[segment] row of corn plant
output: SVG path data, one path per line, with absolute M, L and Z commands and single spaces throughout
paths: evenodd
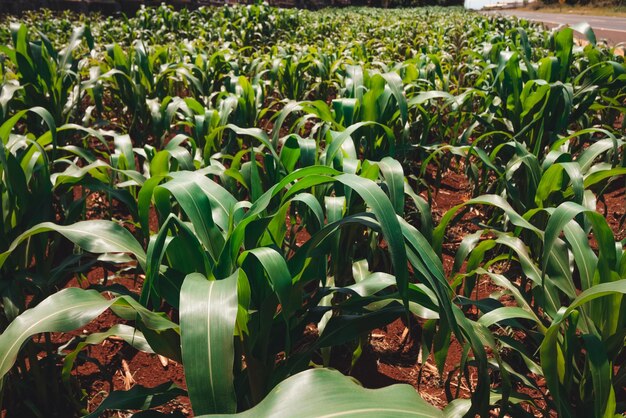
M 9 412 L 23 416 L 99 415 L 106 410 L 150 409 L 186 392 L 196 415 L 293 416 L 347 415 L 398 416 L 486 416 L 490 410 L 522 417 L 529 408 L 565 416 L 613 416 L 624 411 L 623 300 L 626 258 L 619 238 L 596 208 L 605 191 L 619 186 L 624 174 L 624 105 L 626 74 L 623 58 L 598 40 L 587 26 L 576 27 L 591 43 L 576 47 L 571 28 L 549 31 L 529 23 L 447 9 L 289 11 L 258 5 L 175 11 L 167 7 L 145 8 L 123 21 L 84 16 L 54 17 L 47 12 L 8 19 L 0 34 L 7 44 L 0 49 L 0 191 L 2 195 L 0 389 Z M 329 367 L 346 351 L 351 359 L 342 371 L 351 373 L 366 346 L 368 333 L 399 318 L 422 326 L 421 354 L 443 374 L 453 338 L 462 346 L 461 362 L 444 379 L 449 406 L 441 411 L 425 403 L 413 389 L 402 385 L 370 392 Z M 170 358 L 185 367 L 187 391 L 170 384 L 114 392 L 90 412 L 72 371 L 85 348 L 111 337 L 122 339 L 136 349 Z M 448 211 L 435 226 L 427 198 L 432 190 L 425 172 L 434 166 L 438 183 L 450 167 L 464 167 L 476 197 Z M 463 236 L 450 274 L 445 273 L 441 248 L 449 226 L 478 204 L 486 215 L 477 232 Z M 73 276 L 81 280 L 96 266 L 145 278 L 137 292 L 106 282 L 87 290 L 67 286 Z M 58 347 L 56 335 L 83 327 L 109 308 L 120 319 L 117 325 Z M 103 196 L 110 211 L 96 220 L 89 211 L 92 196 Z M 496 294 L 471 298 L 485 280 L 500 290 Z M 540 404 L 528 396 L 529 390 L 543 393 Z M 462 383 L 469 391 L 461 397 L 457 389 Z M 68 36 L 68 19 L 77 25 Z M 53 393 L 46 385 L 61 382 Z M 306 391 L 306 403 L 295 392 Z

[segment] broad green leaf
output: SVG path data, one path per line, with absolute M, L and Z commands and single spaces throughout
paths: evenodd
M 359 194 L 375 215 L 381 227 L 385 240 L 387 241 L 393 264 L 400 294 L 406 303 L 408 284 L 407 255 L 403 240 L 403 236 L 401 226 L 393 207 L 389 199 L 379 187 L 372 182 L 357 176 L 349 174 L 344 174 L 336 177 L 336 180 L 341 182 L 352 189 Z
M 344 376 L 338 371 L 326 369 L 313 369 L 296 374 L 275 387 L 265 399 L 255 407 L 245 412 L 233 416 L 242 418 L 263 417 L 304 418 L 365 417 L 388 418 L 411 417 L 419 418 L 442 417 L 442 412 L 425 402 L 410 385 L 394 385 L 386 388 L 373 390 L 363 388 L 351 378 Z M 306 400 L 301 399 L 301 393 L 308 393 Z M 212 415 L 211 417 L 225 417 L 229 415 Z M 209 418 L 208 414 L 197 418 Z
M 145 267 L 146 259 L 146 255 L 142 247 L 135 239 L 130 232 L 115 222 L 102 220 L 92 220 L 79 222 L 72 225 L 63 226 L 47 222 L 39 224 L 28 230 L 23 233 L 14 240 L 7 251 L 0 254 L 0 266 L 2 266 L 14 250 L 24 241 L 31 237 L 40 233 L 53 231 L 59 233 L 86 251 L 94 253 L 129 253 L 135 256 L 141 266 Z
M 602 215 L 573 202 L 565 202 L 555 209 L 552 213 L 546 227 L 543 254 L 543 263 L 542 272 L 545 273 L 548 262 L 548 256 L 555 242 L 567 223 L 580 213 L 584 213 L 593 224 L 595 236 L 598 242 L 601 256 L 607 257 L 608 266 L 614 266 L 616 261 L 614 236 L 608 226 L 607 222 Z M 584 243 L 579 244 L 584 246 Z
M 571 303 L 569 307 L 562 307 L 550 326 L 540 347 L 540 352 L 541 364 L 544 370 L 544 374 L 548 388 L 551 392 L 560 413 L 569 413 L 569 402 L 563 398 L 563 392 L 561 388 L 563 373 L 566 366 L 561 345 L 559 342 L 559 330 L 562 324 L 576 309 L 589 302 L 602 297 L 614 295 L 626 295 L 626 279 L 622 279 L 617 281 L 599 284 L 588 289 L 583 292 Z
M 223 280 L 210 280 L 197 272 L 186 277 L 181 290 L 180 307 L 181 347 L 186 380 L 190 399 L 195 413 L 199 414 L 214 413 L 234 413 L 237 408 L 233 379 L 235 323 L 238 309 L 237 282 L 240 271 Z
M 388 193 L 397 215 L 402 216 L 404 213 L 404 194 L 405 190 L 404 183 L 404 174 L 402 166 L 397 160 L 389 157 L 384 157 L 378 164 L 384 177 L 385 183 L 387 186 Z
M 85 290 L 78 288 L 66 288 L 50 296 L 35 307 L 27 310 L 10 323 L 4 332 L 0 336 L 0 378 L 4 376 L 12 367 L 23 343 L 34 335 L 45 332 L 66 332 L 81 328 L 109 308 L 113 309 L 116 314 L 124 319 L 141 319 L 147 328 L 158 331 L 176 328 L 174 324 L 157 314 L 151 312 L 142 307 L 132 299 L 126 296 L 121 296 L 114 299 L 107 299 L 94 290 Z
M 503 321 L 515 318 L 527 319 L 533 321 L 537 320 L 536 316 L 532 313 L 522 308 L 514 307 L 500 307 L 502 308 L 495 309 L 481 316 L 478 321 L 481 325 L 488 327 L 497 323 Z

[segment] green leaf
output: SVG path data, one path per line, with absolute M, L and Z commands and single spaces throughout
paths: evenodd
M 102 220 L 89 220 L 75 223 L 67 226 L 57 225 L 49 222 L 41 223 L 26 231 L 16 238 L 11 244 L 9 248 L 6 252 L 0 254 L 0 267 L 4 264 L 6 260 L 11 254 L 22 242 L 35 235 L 41 233 L 53 231 L 59 233 L 86 251 L 94 253 L 129 253 L 134 255 L 141 266 L 145 268 L 146 255 L 142 247 L 135 239 L 130 232 L 118 224 L 114 222 Z
M 572 54 L 574 42 L 573 39 L 573 32 L 571 28 L 566 27 L 558 31 L 554 37 L 555 43 L 555 53 L 560 65 L 560 74 L 559 80 L 565 82 L 567 78 L 568 73 L 570 70 L 572 59 Z
M 402 230 L 399 220 L 389 199 L 379 187 L 374 183 L 358 176 L 350 174 L 344 174 L 336 177 L 336 180 L 351 188 L 360 195 L 363 200 L 371 209 L 380 224 L 384 237 L 388 244 L 400 294 L 407 305 L 408 280 L 407 257 Z
M 496 195 L 484 195 L 471 199 L 448 210 L 441 219 L 440 223 L 435 229 L 433 233 L 433 248 L 440 254 L 446 227 L 459 209 L 465 206 L 470 205 L 482 204 L 494 206 L 504 211 L 513 225 L 531 230 L 542 236 L 542 232 L 517 213 L 505 199 Z
M 144 410 L 162 405 L 177 397 L 186 395 L 186 392 L 172 383 L 167 382 L 152 388 L 136 385 L 126 392 L 121 390 L 111 392 L 100 404 L 95 410 L 83 418 L 94 418 L 102 416 L 106 410 Z
M 233 416 L 242 418 L 265 417 L 300 418 L 368 417 L 377 418 L 398 418 L 403 417 L 426 418 L 444 417 L 441 411 L 425 402 L 410 385 L 397 385 L 375 390 L 363 388 L 352 379 L 344 376 L 338 371 L 327 369 L 313 369 L 296 374 L 275 387 L 265 399 L 254 408 Z M 212 415 L 211 417 L 227 417 L 229 415 Z M 209 418 L 208 414 L 197 418 Z M 306 394 L 306 399 L 302 398 L 302 393 Z
M 267 275 L 271 288 L 276 295 L 282 307 L 282 312 L 286 319 L 290 318 L 292 309 L 298 309 L 297 301 L 290 301 L 289 297 L 291 293 L 292 279 L 290 272 L 284 258 L 274 249 L 266 247 L 260 247 L 244 252 L 239 259 L 239 264 L 243 265 L 247 257 L 252 257 L 256 258 Z M 262 271 L 250 271 L 249 274 L 262 275 Z
M 478 323 L 486 327 L 493 325 L 499 322 L 515 318 L 527 319 L 533 321 L 537 321 L 536 316 L 532 313 L 522 308 L 514 307 L 502 307 L 493 310 L 481 316 Z
M 237 289 L 237 282 L 240 270 L 224 280 L 210 280 L 198 273 L 191 274 L 186 277 L 181 290 L 180 313 L 182 355 L 189 395 L 195 414 L 217 413 L 235 413 L 237 406 L 233 380 L 234 350 L 234 331 L 238 308 Z
M 387 186 L 389 197 L 397 214 L 401 216 L 404 214 L 404 194 L 405 190 L 404 183 L 404 174 L 402 166 L 397 160 L 389 157 L 385 157 L 381 161 L 377 163 L 380 168 Z
M 592 29 L 590 25 L 586 22 L 580 22 L 569 26 L 573 29 L 578 32 L 583 34 L 591 44 L 595 46 L 597 42 L 595 34 Z
M 403 84 L 402 80 L 398 74 L 394 72 L 390 72 L 382 74 L 382 76 L 385 80 L 390 88 L 399 108 L 402 121 L 403 125 L 406 125 L 408 122 L 408 103 L 403 91 Z
M 160 315 L 148 311 L 128 296 L 121 296 L 114 299 L 107 299 L 94 290 L 85 290 L 78 288 L 66 288 L 48 297 L 35 307 L 27 310 L 10 323 L 4 332 L 0 336 L 0 378 L 4 376 L 12 367 L 23 343 L 34 335 L 45 332 L 68 332 L 84 326 L 103 312 L 108 308 L 112 308 L 116 314 L 124 319 L 130 320 L 141 319 L 147 328 L 156 331 L 176 329 L 175 324 Z
M 149 345 L 143 333 L 132 327 L 122 324 L 116 324 L 105 332 L 94 333 L 89 335 L 83 340 L 80 341 L 73 350 L 65 356 L 63 365 L 62 376 L 64 381 L 69 381 L 70 374 L 75 360 L 81 350 L 87 346 L 100 344 L 106 339 L 114 336 L 121 338 L 126 342 L 138 350 L 148 353 L 155 353 Z M 61 346 L 60 350 L 64 348 Z
M 622 279 L 617 281 L 599 284 L 588 289 L 581 293 L 567 308 L 563 307 L 559 311 L 547 331 L 544 339 L 540 347 L 540 354 L 541 364 L 544 370 L 544 374 L 548 388 L 554 398 L 558 410 L 561 414 L 565 413 L 569 413 L 570 406 L 568 400 L 564 398 L 565 394 L 561 385 L 565 366 L 566 367 L 562 349 L 558 339 L 560 335 L 559 330 L 564 321 L 578 308 L 587 303 L 601 297 L 613 295 L 626 295 L 626 279 Z
M 175 198 L 191 222 L 195 233 L 204 246 L 215 260 L 219 257 L 224 243 L 224 239 L 221 232 L 216 226 L 212 216 L 212 206 L 208 197 L 197 183 L 193 181 L 193 177 L 186 176 L 184 177 L 176 177 L 170 181 L 155 188 L 155 193 L 162 189 L 168 190 Z
M 594 392 L 594 404 L 595 416 L 599 417 L 610 418 L 614 416 L 615 412 L 614 390 L 612 384 L 612 377 L 613 375 L 612 366 L 607 357 L 605 345 L 596 335 L 583 335 L 582 338 L 588 354 L 590 370 Z M 611 402 L 607 401 L 612 398 Z
M 552 213 L 546 227 L 543 254 L 543 261 L 542 272 L 545 274 L 548 262 L 548 256 L 551 251 L 559 235 L 567 223 L 580 213 L 584 213 L 589 219 L 593 225 L 594 229 L 595 237 L 597 241 L 601 256 L 605 257 L 609 266 L 614 266 L 616 261 L 615 244 L 614 237 L 607 223 L 606 219 L 600 214 L 574 202 L 565 202 L 557 207 Z M 579 243 L 578 245 L 584 245 L 587 243 Z

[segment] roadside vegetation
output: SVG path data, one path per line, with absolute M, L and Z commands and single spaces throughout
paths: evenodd
M 549 13 L 559 13 L 598 16 L 626 17 L 626 5 L 617 3 L 615 4 L 595 4 L 591 3 L 585 4 L 571 4 L 569 3 L 563 4 L 538 1 L 524 7 L 518 9 L 520 10 L 537 11 Z
M 590 43 L 576 47 L 571 27 L 552 32 L 529 22 L 471 13 L 458 8 L 286 10 L 259 4 L 175 11 L 169 7 L 144 8 L 126 20 L 43 11 L 3 18 L 0 36 L 0 404 L 8 417 L 101 416 L 106 411 L 135 411 L 138 417 L 174 416 L 160 406 L 179 396 L 188 396 L 195 416 L 239 414 L 244 417 L 390 416 L 399 417 L 513 416 L 616 417 L 626 412 L 626 243 L 625 220 L 626 64 L 611 46 L 598 42 L 588 26 L 577 26 Z M 409 384 L 367 390 L 352 379 L 376 331 L 400 319 L 407 326 L 423 367 L 435 369 L 445 390 L 445 409 L 428 404 Z M 109 339 L 184 367 L 186 385 L 134 386 L 110 393 L 96 406 L 76 367 L 93 361 L 89 350 Z M 443 183 L 452 175 L 468 187 L 469 195 L 441 214 L 433 205 Z M 104 328 L 89 328 L 104 314 L 115 319 Z

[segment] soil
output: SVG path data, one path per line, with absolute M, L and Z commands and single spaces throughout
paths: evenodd
M 87 349 L 85 358 L 76 365 L 73 373 L 77 378 L 82 388 L 88 389 L 87 405 L 88 411 L 93 411 L 112 390 L 127 390 L 135 384 L 147 387 L 154 387 L 167 382 L 172 382 L 186 390 L 183 368 L 182 365 L 170 360 L 164 365 L 156 354 L 150 354 L 138 351 L 124 342 L 108 339 L 101 344 L 92 346 Z M 106 330 L 116 323 L 124 322 L 109 311 L 107 311 L 84 328 L 83 334 L 89 334 Z M 186 415 L 190 413 L 191 407 L 188 397 L 181 396 L 165 404 L 160 410 L 167 413 L 178 411 Z M 140 290 L 142 282 L 131 277 L 114 278 L 110 283 L 118 283 L 134 291 Z M 89 278 L 89 283 L 93 285 L 102 283 L 97 270 Z M 76 332 L 70 334 L 75 336 L 80 333 Z M 118 413 L 109 415 L 119 417 Z
M 626 239 L 626 186 L 623 177 L 610 184 L 607 191 L 598 202 L 597 207 L 597 211 L 605 217 L 611 229 L 614 233 L 616 242 Z

